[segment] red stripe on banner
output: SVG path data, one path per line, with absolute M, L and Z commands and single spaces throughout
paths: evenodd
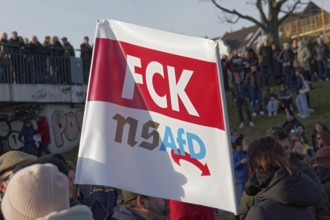
M 127 107 L 146 110 L 159 113 L 169 117 L 201 125 L 218 128 L 224 130 L 224 121 L 221 103 L 220 90 L 218 80 L 217 63 L 199 60 L 163 52 L 109 39 L 103 39 L 97 38 L 95 42 L 94 53 L 88 96 L 88 101 L 100 101 L 109 102 Z M 135 81 L 128 81 L 129 76 L 125 78 L 127 65 L 131 66 L 129 75 L 135 77 Z M 122 94 L 126 82 L 125 92 L 126 96 Z

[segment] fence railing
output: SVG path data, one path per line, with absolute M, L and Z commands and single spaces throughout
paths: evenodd
M 0 56 L 0 83 L 11 83 L 34 84 L 87 84 L 88 80 L 89 72 L 91 61 L 90 59 L 83 59 L 74 57 L 70 57 L 49 55 L 40 55 L 17 53 L 13 54 L 7 53 L 2 53 Z

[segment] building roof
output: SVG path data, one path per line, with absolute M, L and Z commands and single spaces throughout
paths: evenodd
M 240 30 L 228 33 L 227 31 L 221 39 L 227 43 L 225 44 L 228 44 L 232 50 L 240 49 L 248 45 L 251 40 L 253 40 L 252 37 L 253 39 L 260 28 L 257 26 L 256 25 L 246 28 L 244 28 Z
M 285 20 L 282 24 L 282 25 L 285 24 L 304 18 L 305 18 L 316 15 L 321 13 L 321 8 L 311 1 L 310 1 L 306 6 L 303 11 L 295 13 L 294 13 L 286 19 Z M 327 13 L 326 11 L 323 12 Z

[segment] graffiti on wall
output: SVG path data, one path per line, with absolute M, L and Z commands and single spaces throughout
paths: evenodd
M 70 142 L 75 141 L 79 141 L 80 134 L 82 126 L 83 116 L 83 110 L 79 109 L 79 110 L 70 108 L 68 107 L 55 110 L 50 110 L 50 112 L 41 111 L 40 105 L 33 105 L 31 106 L 20 106 L 16 108 L 12 108 L 6 112 L 0 112 L 0 145 L 1 151 L 5 150 L 21 150 L 24 145 L 24 140 L 20 140 L 19 136 L 22 130 L 25 120 L 29 119 L 32 123 L 35 130 L 37 129 L 37 124 L 36 119 L 38 115 L 42 115 L 46 116 L 48 122 L 51 135 L 52 136 L 50 145 L 54 146 L 57 148 L 63 147 L 68 140 Z
M 62 147 L 64 143 L 64 137 L 65 137 L 70 141 L 76 140 L 76 139 L 80 137 L 81 128 L 82 128 L 83 115 L 83 111 L 72 112 L 68 112 L 66 113 L 60 110 L 57 110 L 53 112 L 52 117 L 52 128 L 54 137 L 55 145 L 58 147 Z

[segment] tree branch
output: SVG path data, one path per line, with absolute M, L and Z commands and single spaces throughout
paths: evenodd
M 285 15 L 281 18 L 277 21 L 279 21 L 279 25 L 285 21 L 285 19 L 286 19 L 293 14 L 293 13 L 298 6 L 298 5 L 302 3 L 302 0 L 297 0 L 293 5 L 289 11 L 287 11 Z M 283 1 L 285 0 L 281 0 Z
M 256 5 L 257 8 L 261 16 L 261 18 L 263 22 L 263 23 L 267 23 L 267 18 L 263 10 L 262 1 L 263 0 L 257 0 Z
M 267 30 L 267 26 L 265 26 L 265 25 L 254 18 L 250 16 L 246 15 L 244 15 L 235 10 L 236 9 L 231 10 L 223 7 L 216 2 L 216 0 L 212 0 L 212 3 L 218 8 L 226 13 L 232 14 L 238 16 L 240 18 L 244 18 L 242 19 L 248 20 L 254 23 L 258 26 L 265 30 Z

